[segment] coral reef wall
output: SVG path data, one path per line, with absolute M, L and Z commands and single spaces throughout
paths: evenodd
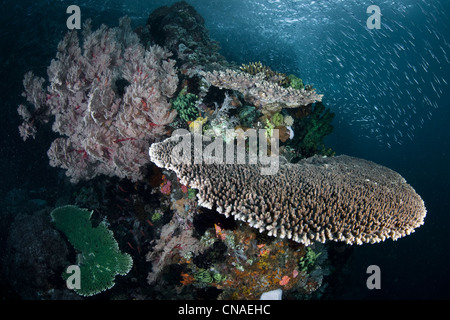
M 14 220 L 5 251 L 8 255 L 6 274 L 11 275 L 15 268 L 29 268 L 40 280 L 34 282 L 25 277 L 11 284 L 17 290 L 29 280 L 41 297 L 51 297 L 69 292 L 52 290 L 62 284 L 61 269 L 75 259 L 69 241 L 79 258 L 77 263 L 92 276 L 83 280 L 90 286 L 77 292 L 90 298 L 183 299 L 258 299 L 264 292 L 282 288 L 284 298 L 318 298 L 325 288 L 328 263 L 329 240 L 351 243 L 376 242 L 409 234 L 422 223 L 426 212 L 422 200 L 401 176 L 391 170 L 364 160 L 344 156 L 336 157 L 322 142 L 332 131 L 333 114 L 322 102 L 322 95 L 296 75 L 285 75 L 259 63 L 237 66 L 220 55 L 218 44 L 209 37 L 203 18 L 187 2 L 178 2 L 170 6 L 164 6 L 151 13 L 146 24 L 132 31 L 129 17 L 121 18 L 118 27 L 101 26 L 93 31 L 89 20 L 84 24 L 82 32 L 69 31 L 59 44 L 56 55 L 48 67 L 45 80 L 28 71 L 23 79 L 24 101 L 17 110 L 23 121 L 18 130 L 23 140 L 36 137 L 50 127 L 56 135 L 47 153 L 52 166 L 61 168 L 70 179 L 58 179 L 65 188 L 40 192 L 38 199 L 28 199 L 24 204 L 39 207 L 60 207 L 53 212 L 53 230 L 48 209 L 31 218 L 20 215 Z M 181 130 L 189 137 L 199 136 L 219 146 L 245 140 L 256 128 L 264 132 L 259 147 L 266 141 L 271 147 L 271 158 L 279 158 L 279 170 L 272 176 L 260 176 L 258 165 L 236 164 L 175 164 L 172 152 Z M 23 231 L 29 236 L 42 231 L 44 238 L 27 248 L 19 238 Z M 50 256 L 47 240 L 57 251 L 60 260 Z M 29 261 L 25 261 L 28 248 L 34 251 Z M 35 252 L 47 258 L 41 262 Z M 247 139 L 241 146 L 251 147 Z M 190 145 L 187 155 L 194 153 Z M 36 223 L 36 231 L 29 230 Z M 89 209 L 80 210 L 72 205 Z

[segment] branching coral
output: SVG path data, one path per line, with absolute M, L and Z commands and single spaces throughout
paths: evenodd
M 165 125 L 170 124 L 176 115 L 176 110 L 171 110 L 169 100 L 176 90 L 178 82 L 174 61 L 169 58 L 171 54 L 160 46 L 152 46 L 146 51 L 132 31 L 129 18 L 121 18 L 119 27 L 109 28 L 103 25 L 97 30 L 91 31 L 89 20 L 83 27 L 83 41 L 81 45 L 76 31 L 69 31 L 58 46 L 58 51 L 47 70 L 49 84 L 47 88 L 43 88 L 44 80 L 35 76 L 30 72 L 24 77 L 25 97 L 28 103 L 35 106 L 33 113 L 22 104 L 18 110 L 24 121 L 19 130 L 24 140 L 35 135 L 37 124 L 50 121 L 50 117 L 54 116 L 52 130 L 62 135 L 53 142 L 48 152 L 51 165 L 64 168 L 72 182 L 92 178 L 100 174 L 130 179 L 136 181 L 142 177 L 142 166 L 149 162 L 145 155 L 150 142 L 158 139 L 166 133 Z
M 307 247 L 305 256 L 304 256 L 300 259 L 298 264 L 299 266 L 301 271 L 305 272 L 314 267 L 314 265 L 319 257 L 322 253 L 320 252 L 316 253 L 314 250 L 309 247 Z
M 252 62 L 248 64 L 243 64 L 240 68 L 240 70 L 250 74 L 255 75 L 260 74 L 264 76 L 264 79 L 269 81 L 274 82 L 281 86 L 285 87 L 289 85 L 290 80 L 285 74 L 274 71 L 269 67 L 264 65 L 260 62 Z
M 209 121 L 208 128 L 205 132 L 205 135 L 217 137 L 222 137 L 224 141 L 232 141 L 236 136 L 234 130 L 226 130 L 228 129 L 232 129 L 239 124 L 239 120 L 237 117 L 229 115 L 231 110 L 236 108 L 232 103 L 232 97 L 226 94 L 223 102 L 220 107 L 216 102 L 215 105 L 215 110 L 211 116 Z
M 198 239 L 193 236 L 192 217 L 196 210 L 185 210 L 190 200 L 187 194 L 186 196 L 177 200 L 172 203 L 172 208 L 175 212 L 170 222 L 162 227 L 160 234 L 159 239 L 155 240 L 153 248 L 146 256 L 146 260 L 152 263 L 152 270 L 148 275 L 147 280 L 149 284 L 154 284 L 159 278 L 163 272 L 164 268 L 180 258 L 187 258 L 202 253 L 205 248 L 204 244 Z

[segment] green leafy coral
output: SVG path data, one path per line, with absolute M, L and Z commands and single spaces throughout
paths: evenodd
M 155 212 L 151 217 L 152 222 L 156 222 L 160 220 L 162 216 L 162 214 L 158 212 Z
M 184 87 L 180 92 L 176 98 L 172 102 L 172 107 L 177 111 L 180 118 L 185 121 L 193 121 L 199 116 L 199 112 L 197 106 L 198 96 L 192 93 L 187 93 L 187 87 Z
M 113 287 L 116 275 L 126 275 L 131 269 L 133 262 L 130 255 L 121 252 L 112 232 L 107 226 L 106 222 L 102 221 L 97 227 L 93 226 L 90 219 L 93 212 L 71 205 L 55 208 L 51 213 L 52 222 L 57 229 L 65 234 L 68 240 L 78 252 L 77 259 L 77 263 L 80 268 L 80 289 L 73 289 L 79 294 L 83 296 L 92 296 Z
M 280 126 L 284 124 L 284 117 L 281 113 L 277 112 L 276 113 L 272 115 L 271 120 L 274 126 Z
M 301 271 L 304 272 L 310 271 L 315 265 L 317 258 L 322 254 L 321 252 L 317 253 L 309 247 L 307 247 L 306 252 L 306 254 L 300 259 L 298 264 Z
M 292 74 L 287 77 L 289 81 L 289 86 L 293 88 L 298 90 L 306 88 L 305 87 L 303 83 L 302 79 L 301 79 L 296 76 Z
M 265 122 L 265 126 L 264 128 L 266 131 L 266 136 L 268 137 L 272 137 L 273 135 L 273 130 L 275 127 L 276 126 L 272 123 L 271 123 L 267 118 Z
M 200 269 L 195 273 L 194 277 L 196 281 L 204 283 L 212 283 L 214 279 L 213 280 L 213 276 L 209 273 L 209 271 L 205 269 Z

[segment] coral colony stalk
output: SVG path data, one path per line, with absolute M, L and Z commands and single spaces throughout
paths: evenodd
M 44 79 L 34 76 L 32 72 L 26 74 L 23 82 L 25 89 L 23 94 L 29 105 L 35 106 L 32 112 L 24 105 L 19 105 L 18 112 L 25 122 L 18 128 L 24 140 L 35 136 L 39 124 L 47 122 L 54 116 L 52 130 L 62 135 L 53 142 L 48 152 L 51 166 L 65 168 L 72 182 L 90 179 L 98 175 L 116 176 L 136 181 L 142 178 L 141 168 L 148 162 L 147 152 L 150 142 L 158 140 L 167 132 L 165 126 L 172 122 L 177 114 L 176 110 L 172 110 L 169 100 L 176 91 L 178 80 L 174 60 L 170 59 L 171 53 L 157 45 L 151 46 L 146 50 L 139 40 L 138 36 L 132 31 L 129 18 L 120 19 L 119 27 L 109 28 L 103 25 L 96 31 L 91 30 L 89 20 L 83 27 L 83 41 L 81 45 L 76 31 L 69 31 L 58 46 L 58 51 L 47 70 L 49 85 L 44 89 Z

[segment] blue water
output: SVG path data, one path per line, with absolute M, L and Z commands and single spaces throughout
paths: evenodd
M 367 159 L 387 166 L 401 173 L 423 198 L 428 210 L 425 224 L 412 235 L 397 241 L 356 247 L 343 279 L 337 298 L 386 298 L 438 299 L 450 297 L 449 252 L 447 227 L 450 223 L 449 212 L 450 171 L 449 167 L 450 115 L 449 85 L 450 81 L 450 1 L 440 0 L 347 1 L 261 0 L 193 0 L 189 2 L 204 18 L 211 37 L 221 44 L 221 52 L 228 60 L 240 63 L 260 61 L 277 71 L 296 74 L 324 95 L 324 102 L 335 114 L 334 131 L 327 139 L 327 144 L 337 152 Z M 56 45 L 66 31 L 67 6 L 73 4 L 81 6 L 82 18 L 92 18 L 95 26 L 104 23 L 116 27 L 119 16 L 130 15 L 135 26 L 144 24 L 150 12 L 162 5 L 170 5 L 176 1 L 38 1 L 10 1 L 0 3 L 0 58 L 1 138 L 0 167 L 3 172 L 0 190 L 4 193 L 15 187 L 48 185 L 53 182 L 55 171 L 49 167 L 46 155 L 47 145 L 38 145 L 32 142 L 23 143 L 17 133 L 18 119 L 16 109 L 20 97 L 22 75 L 30 69 L 41 75 L 54 55 Z M 367 265 L 379 264 L 382 274 L 382 289 L 373 291 L 365 287 Z M 380 29 L 368 30 L 366 8 L 372 4 L 378 5 L 382 13 Z M 44 172 L 49 179 L 41 179 Z

